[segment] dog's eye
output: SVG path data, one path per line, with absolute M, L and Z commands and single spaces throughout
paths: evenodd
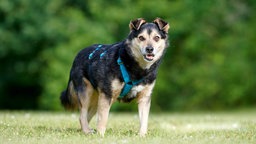
M 153 39 L 157 42 L 159 41 L 160 37 L 159 36 L 155 36 Z
M 146 39 L 142 36 L 140 36 L 138 37 L 140 41 L 144 41 Z

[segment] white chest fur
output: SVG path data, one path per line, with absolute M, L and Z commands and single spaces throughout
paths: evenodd
M 131 90 L 131 91 L 138 92 L 142 91 L 145 87 L 146 86 L 140 85 L 136 85 L 138 86 L 134 86 Z
M 119 80 L 116 79 L 112 81 L 112 91 L 113 95 L 117 96 L 118 97 L 121 92 L 124 85 L 124 83 L 119 81 Z M 137 93 L 142 91 L 145 87 L 144 85 L 136 85 L 138 86 L 134 86 L 127 95 L 127 98 L 132 98 L 136 97 Z
M 134 86 L 129 93 L 128 92 L 127 98 L 133 98 L 137 96 L 137 93 L 142 91 L 145 87 L 146 86 L 140 85 L 136 85 L 138 86 Z

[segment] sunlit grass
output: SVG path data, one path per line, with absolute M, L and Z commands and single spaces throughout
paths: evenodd
M 137 134 L 139 126 L 139 119 L 136 113 L 111 113 L 105 137 L 103 138 L 96 134 L 90 135 L 84 135 L 80 130 L 78 119 L 78 113 L 58 112 L 32 112 L 28 111 L 18 112 L 2 111 L 0 114 L 0 143 L 45 143 L 49 144 L 52 143 L 100 143 L 115 143 L 117 144 L 122 143 L 126 144 L 135 143 L 150 143 L 154 144 L 161 143 L 165 144 L 166 143 L 218 143 L 256 143 L 256 113 L 252 111 L 237 112 L 209 113 L 173 113 L 151 114 L 149 121 L 149 129 L 147 137 L 141 139 Z M 96 126 L 96 121 L 94 118 L 91 124 L 94 129 Z

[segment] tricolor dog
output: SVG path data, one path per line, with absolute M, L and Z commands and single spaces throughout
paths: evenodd
M 151 94 L 156 80 L 158 68 L 165 52 L 168 46 L 168 37 L 169 23 L 157 17 L 153 22 L 146 22 L 143 18 L 139 18 L 131 21 L 129 25 L 130 31 L 127 38 L 123 41 L 108 45 L 104 44 L 96 44 L 83 49 L 78 53 L 73 63 L 70 73 L 67 89 L 63 91 L 60 98 L 62 103 L 65 108 L 70 109 L 79 108 L 80 112 L 80 123 L 83 132 L 87 134 L 94 131 L 89 127 L 89 123 L 93 116 L 97 113 L 97 131 L 100 135 L 104 136 L 111 105 L 116 101 L 129 102 L 134 99 L 137 99 L 140 124 L 140 128 L 139 132 L 140 136 L 144 136 L 147 132 L 148 118 L 151 100 Z

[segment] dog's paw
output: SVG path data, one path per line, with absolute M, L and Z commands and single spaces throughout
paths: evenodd
M 95 134 L 96 132 L 96 130 L 94 129 L 90 129 L 86 130 L 83 130 L 83 131 L 86 135 Z
M 98 131 L 98 134 L 102 137 L 104 137 L 105 133 L 106 132 L 102 132 Z
M 144 132 L 139 132 L 139 136 L 143 138 L 147 136 L 145 135 L 148 133 Z
M 101 129 L 97 129 L 97 133 L 102 137 L 104 137 L 105 133 L 105 129 L 103 128 Z

